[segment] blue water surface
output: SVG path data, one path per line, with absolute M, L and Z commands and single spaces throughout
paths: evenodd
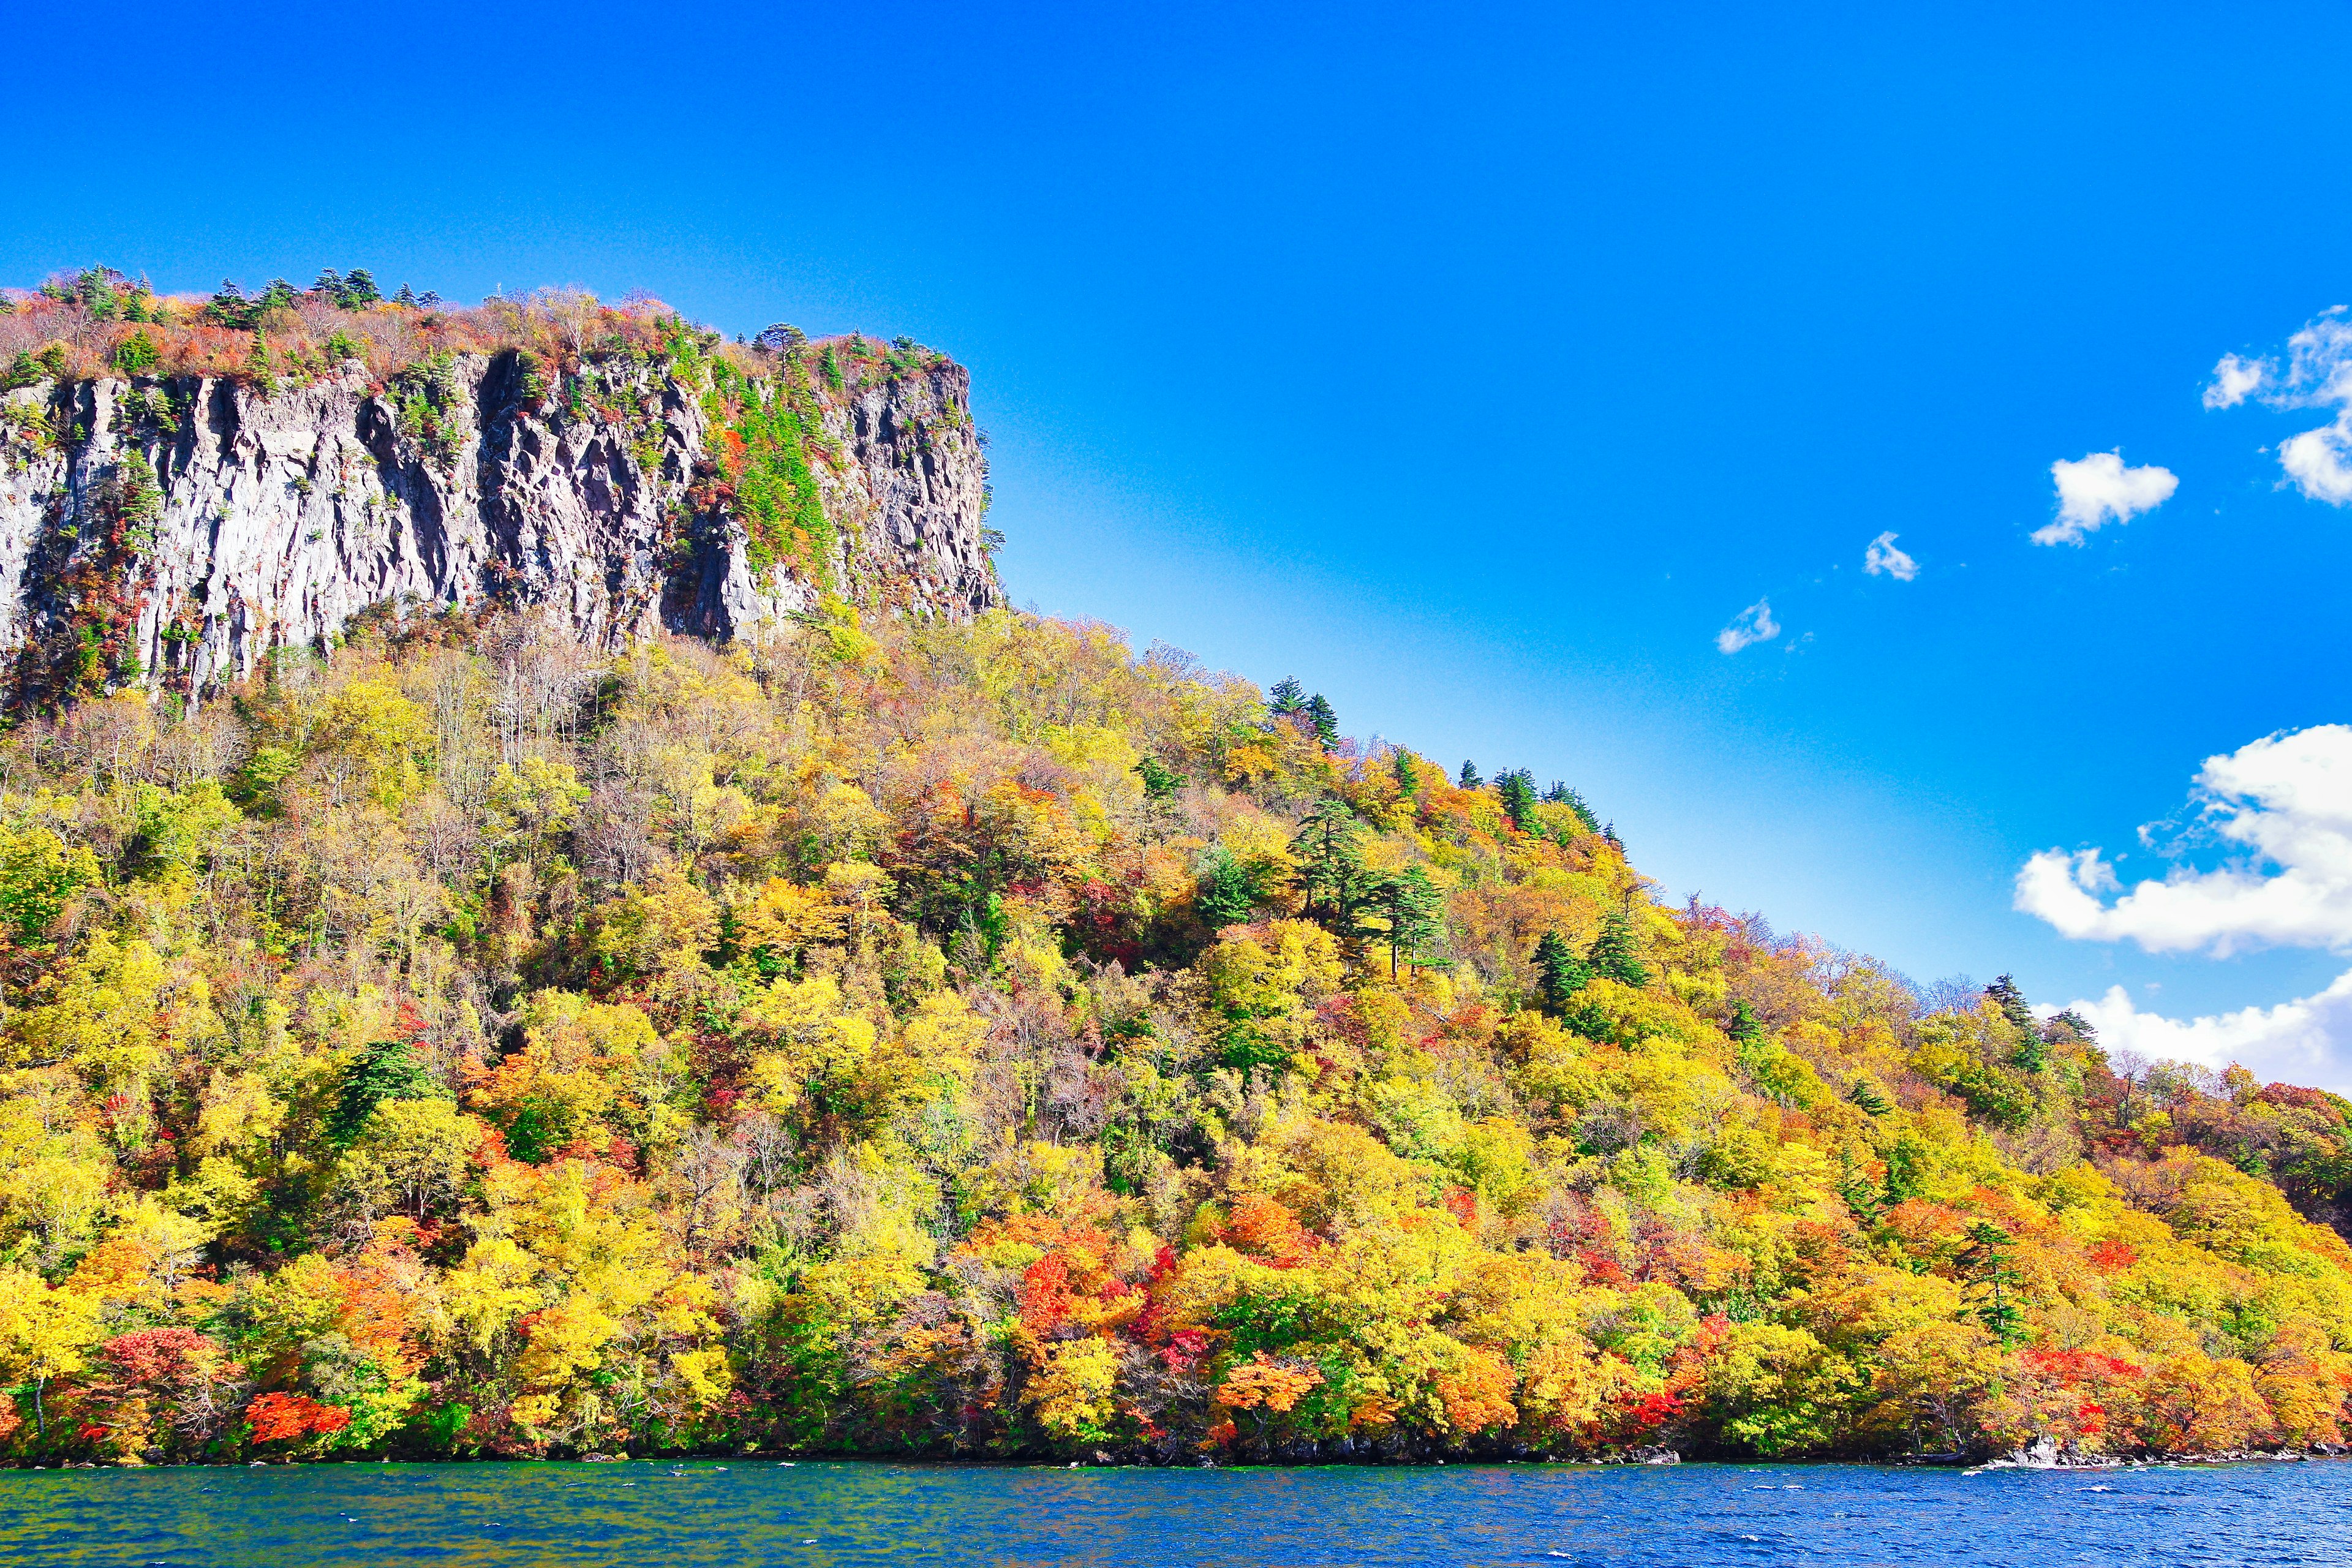
M 0 1471 L 0 1563 L 158 1568 L 352 1568 L 372 1564 L 536 1565 L 953 1564 L 2352 1564 L 2352 1461 L 2063 1472 L 1691 1465 L 1671 1468 L 1511 1466 L 1413 1468 L 1069 1469 L 737 1459 L 686 1463 L 404 1465 Z

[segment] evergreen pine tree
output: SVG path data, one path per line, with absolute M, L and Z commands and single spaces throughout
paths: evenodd
M 1992 1222 L 1979 1220 L 1969 1229 L 1969 1243 L 1956 1258 L 1964 1283 L 1964 1292 L 1971 1300 L 1970 1311 L 2004 1347 L 2022 1338 L 2023 1314 L 2013 1297 L 2022 1279 L 2014 1264 L 2011 1237 Z
M 1614 830 L 1613 821 L 1601 830 L 1601 837 L 1621 858 L 1625 854 L 1625 847 L 1622 841 Z
M 1851 1146 L 1840 1146 L 1841 1169 L 1837 1187 L 1857 1224 L 1866 1229 L 1877 1225 L 1886 1206 L 1883 1192 L 1865 1169 L 1855 1161 Z
M 1306 816 L 1288 847 L 1299 868 L 1304 915 L 1318 921 L 1343 942 L 1359 941 L 1364 934 L 1360 917 L 1376 886 L 1376 879 L 1367 876 L 1362 865 L 1360 845 L 1363 826 L 1342 801 L 1328 798 Z
M 1537 798 L 1532 780 L 1525 769 L 1506 772 L 1497 777 L 1496 785 L 1507 814 L 1514 827 L 1523 832 L 1534 831 L 1534 813 Z
M 2011 1059 L 2014 1066 L 2032 1074 L 2045 1071 L 2049 1064 L 2046 1043 L 2042 1027 L 2011 974 L 2003 973 L 1985 988 L 1985 995 L 1993 1002 L 2005 1020 L 2017 1031 L 2019 1042 Z
M 1484 782 L 1473 762 L 1465 760 L 1462 766 L 1458 780 L 1458 787 L 1466 790 L 1479 789 Z
M 1885 1189 L 1889 1205 L 1895 1205 L 1925 1195 L 1926 1186 L 1921 1149 L 1913 1135 L 1906 1132 L 1899 1137 L 1886 1153 Z
M 443 1086 L 418 1056 L 410 1039 L 391 1039 L 370 1043 L 345 1076 L 337 1099 L 326 1119 L 331 1141 L 346 1146 L 359 1137 L 378 1106 L 386 1102 L 429 1098 L 443 1093 Z
M 394 302 L 402 306 L 411 308 L 416 307 L 419 301 L 410 284 L 404 282 L 394 299 Z
M 1849 1098 L 1856 1106 L 1874 1118 L 1885 1116 L 1892 1108 L 1876 1083 L 1867 1077 L 1857 1076 L 1850 1088 Z
M 1589 805 L 1578 791 L 1562 784 L 1556 783 L 1553 787 L 1558 803 L 1568 805 L 1575 816 L 1584 833 L 1591 834 L 1600 832 L 1600 823 Z
M 322 295 L 331 300 L 340 301 L 344 284 L 341 274 L 334 268 L 325 267 L 312 285 L 310 291 Z
M 1267 709 L 1270 713 L 1279 716 L 1287 716 L 1300 711 L 1306 705 L 1306 695 L 1303 686 L 1295 677 L 1286 676 L 1268 691 Z
M 1732 1004 L 1732 1016 L 1724 1031 L 1743 1056 L 1766 1038 L 1766 1030 L 1746 1000 L 1735 999 Z
M 1184 776 L 1169 768 L 1156 757 L 1146 754 L 1136 766 L 1135 771 L 1140 777 L 1147 798 L 1160 799 L 1171 797 L 1186 782 Z
M 1195 897 L 1194 910 L 1212 931 L 1249 921 L 1262 899 L 1262 891 L 1253 872 L 1221 848 L 1215 853 Z
M 1340 738 L 1335 710 L 1324 696 L 1318 692 L 1305 703 L 1299 711 L 1312 723 L 1319 740 L 1326 748 L 1336 747 Z
M 1544 1012 L 1558 1017 L 1573 995 L 1587 984 L 1592 972 L 1583 960 L 1577 957 L 1568 942 L 1555 930 L 1547 930 L 1538 941 L 1533 958 L 1538 978 L 1538 995 Z
M 1601 928 L 1585 956 L 1593 973 L 1635 988 L 1647 984 L 1648 974 L 1639 960 L 1630 913 L 1622 907 L 1612 910 L 1603 918 Z
M 1411 753 L 1401 749 L 1392 752 L 1391 763 L 1392 772 L 1401 795 L 1408 799 L 1417 797 L 1420 788 L 1417 767 Z
M 382 297 L 370 271 L 364 268 L 353 269 L 345 279 L 337 302 L 348 309 L 361 309 L 379 301 Z
M 1391 960 L 1391 978 L 1396 978 L 1401 959 L 1415 963 L 1444 932 L 1444 897 L 1419 867 L 1410 867 L 1402 873 L 1381 879 L 1372 900 L 1378 912 L 1385 919 Z

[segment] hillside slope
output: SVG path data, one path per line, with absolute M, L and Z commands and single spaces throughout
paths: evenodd
M 1929 1008 L 1883 968 L 1705 908 L 1664 909 L 1576 800 L 1456 783 L 1414 755 L 1325 741 L 1309 711 L 1167 658 L 1136 661 L 1106 630 L 989 613 L 973 622 L 867 621 L 840 608 L 756 644 L 643 643 L 608 662 L 527 623 L 414 620 L 390 643 L 365 624 L 330 665 L 292 664 L 178 722 L 130 694 L 22 726 L 0 748 L 6 1069 L 0 1108 L 0 1426 L 24 1456 L 577 1452 L 624 1447 L 1202 1456 L 1624 1451 L 1863 1455 L 2055 1443 L 2112 1453 L 2338 1441 L 2352 1336 L 2352 1255 L 2317 1213 L 2343 1188 L 2346 1107 L 2326 1095 L 2162 1068 L 2119 1079 L 2077 1028 L 2035 1020 L 2005 991 Z

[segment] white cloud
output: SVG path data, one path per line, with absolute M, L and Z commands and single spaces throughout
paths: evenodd
M 2280 446 L 2280 463 L 2305 496 L 2339 507 L 2352 502 L 2352 409 L 2347 409 L 2331 424 L 2293 437 Z
M 2097 1030 L 2101 1045 L 2110 1052 L 2129 1051 L 2150 1060 L 2182 1060 L 2217 1068 L 2239 1062 L 2262 1079 L 2315 1086 L 2352 1094 L 2352 973 L 2347 973 L 2317 994 L 2267 1008 L 2249 1007 L 2232 1013 L 2180 1020 L 2137 1009 L 2121 985 L 2112 987 L 2100 1001 L 2072 1004 Z
M 2014 906 L 2075 939 L 2129 940 L 2152 952 L 2206 949 L 2219 957 L 2249 948 L 2275 945 L 2352 950 L 2352 726 L 2332 724 L 2270 736 L 2207 761 L 2195 782 L 2202 819 L 2219 838 L 2241 851 L 2235 861 L 2207 871 L 2182 867 L 2163 879 L 2143 879 L 2126 892 L 2101 850 L 2048 850 L 2033 855 L 2016 876 Z
M 1885 531 L 1868 545 L 1865 555 L 1865 572 L 1869 574 L 1884 574 L 1904 582 L 1913 581 L 1917 574 L 1917 564 L 1911 555 L 1894 545 L 1898 534 Z
M 2118 452 L 2093 453 L 2079 460 L 2058 460 L 2051 466 L 2058 498 L 2057 520 L 2031 535 L 2039 544 L 2081 543 L 2086 534 L 2110 521 L 2122 523 L 2161 504 L 2174 494 L 2179 480 L 2169 470 L 2152 465 L 2126 468 Z
M 2252 395 L 2275 408 L 2332 407 L 2338 411 L 2334 421 L 2290 437 L 2278 447 L 2282 468 L 2305 497 L 2339 507 L 2352 504 L 2352 322 L 2340 305 L 2322 313 L 2288 340 L 2288 362 L 2284 373 L 2268 358 L 2250 360 L 2225 353 L 2203 395 L 2207 408 L 2231 408 Z
M 1777 637 L 1782 628 L 1771 616 L 1768 598 L 1760 598 L 1758 602 L 1741 612 L 1715 639 L 1719 651 L 1727 655 L 1735 654 L 1750 646 Z
M 2275 373 L 2275 365 L 2267 359 L 2245 359 L 2234 353 L 2226 353 L 2216 364 L 2212 381 L 2203 391 L 2203 405 L 2210 410 L 2234 407 L 2260 389 Z

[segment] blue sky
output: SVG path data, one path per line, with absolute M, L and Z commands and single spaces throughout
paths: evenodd
M 1882 955 L 1918 978 L 2011 970 L 2038 1000 L 2096 999 L 2121 984 L 2134 1009 L 2185 1017 L 2315 995 L 2339 973 L 2352 925 L 2331 882 L 2312 921 L 2240 931 L 2226 912 L 2160 930 L 2102 901 L 2073 927 L 2012 907 L 2030 856 L 2103 847 L 2121 880 L 2213 869 L 2227 841 L 2170 862 L 2136 834 L 2184 815 L 2200 766 L 2275 731 L 2352 721 L 2343 643 L 2352 513 L 2284 481 L 2278 444 L 2328 423 L 2339 403 L 2203 405 L 2221 355 L 2283 356 L 2289 336 L 2352 296 L 2352 212 L 2333 184 L 2352 124 L 2337 76 L 2352 22 L 2340 5 L 1852 7 L 410 7 L 345 25 L 267 4 L 220 19 L 132 4 L 108 14 L 150 64 L 139 101 L 64 131 L 46 94 L 15 94 L 0 258 L 11 282 L 101 258 L 180 289 L 355 265 L 459 299 L 550 282 L 650 290 L 720 328 L 909 332 L 972 365 L 1015 598 L 1178 644 L 1265 683 L 1289 672 L 1332 698 L 1348 730 L 1577 784 L 1659 880 Z M 2113 451 L 2174 479 L 2162 503 L 2068 545 L 2032 542 L 2057 518 L 2052 464 Z M 19 59 L 86 58 L 84 24 L 55 7 L 12 25 Z M 2352 788 L 2309 757 L 2290 828 Z M 1761 601 L 1778 635 L 1725 654 L 1717 635 Z M 1865 550 L 1889 531 L 1916 575 L 1867 574 Z M 2324 1048 L 2305 1079 L 2352 1078 Z

